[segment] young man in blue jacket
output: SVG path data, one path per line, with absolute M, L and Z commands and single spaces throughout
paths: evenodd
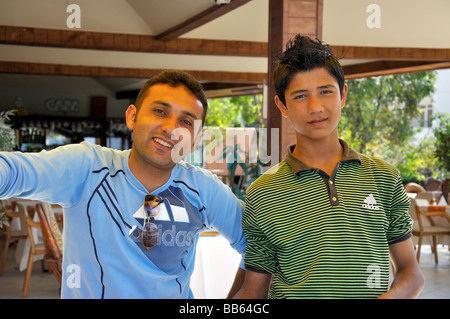
M 25 198 L 60 204 L 64 209 L 64 237 L 62 298 L 194 298 L 189 286 L 194 267 L 196 247 L 200 232 L 208 227 L 214 228 L 230 242 L 231 246 L 243 256 L 246 242 L 241 226 L 242 214 L 242 204 L 224 184 L 208 171 L 193 166 L 177 158 L 193 150 L 201 132 L 201 125 L 194 125 L 196 121 L 204 121 L 207 110 L 207 101 L 200 84 L 188 74 L 175 71 L 166 71 L 148 81 L 141 90 L 134 105 L 130 105 L 126 112 L 126 124 L 133 132 L 132 150 L 120 151 L 84 142 L 38 153 L 0 153 L 0 198 Z M 241 279 L 244 271 L 240 267 L 236 277 Z

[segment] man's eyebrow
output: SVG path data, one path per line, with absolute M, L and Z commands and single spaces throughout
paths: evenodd
M 300 90 L 296 90 L 290 93 L 290 95 L 292 95 L 302 93 L 308 92 L 310 90 L 304 89 L 298 89 Z M 325 84 L 327 85 L 322 85 L 316 88 L 318 88 L 318 89 L 335 88 L 335 86 L 331 84 Z
M 181 112 L 187 116 L 191 117 L 195 120 L 198 119 L 196 115 L 190 112 L 186 111 L 183 111 Z
M 170 103 L 164 101 L 160 101 L 156 100 L 158 101 L 153 101 L 153 103 L 151 104 L 155 105 L 155 104 L 164 106 L 170 108 L 171 108 L 171 107 Z
M 308 90 L 304 89 L 298 89 L 300 90 L 296 90 L 290 93 L 290 95 L 292 95 L 300 93 L 308 92 Z
M 335 85 L 329 84 L 321 86 L 317 87 L 320 89 L 329 88 L 335 88 Z

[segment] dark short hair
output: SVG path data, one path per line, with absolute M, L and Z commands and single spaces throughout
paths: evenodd
M 150 87 L 157 84 L 166 84 L 175 87 L 182 85 L 187 89 L 202 103 L 203 107 L 202 126 L 204 122 L 207 112 L 208 106 L 207 99 L 202 86 L 200 82 L 196 80 L 193 76 L 185 72 L 172 70 L 167 70 L 162 72 L 158 75 L 152 78 L 145 83 L 141 89 L 136 99 L 135 104 L 138 113 L 142 103 L 145 98 Z
M 274 84 L 276 93 L 282 102 L 286 105 L 285 98 L 285 92 L 294 76 L 299 72 L 309 71 L 318 68 L 326 68 L 330 75 L 334 77 L 338 83 L 341 96 L 345 82 L 344 73 L 338 59 L 331 50 L 329 45 L 325 44 L 319 40 L 313 40 L 306 36 L 296 35 L 296 38 L 290 40 L 286 45 L 286 49 L 278 58 L 277 65 L 274 74 Z

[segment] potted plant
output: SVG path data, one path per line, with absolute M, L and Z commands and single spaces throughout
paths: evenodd
M 9 111 L 4 111 L 0 112 L 0 151 L 13 151 L 16 147 L 17 145 L 16 140 L 16 136 L 14 130 L 9 123 L 7 123 L 9 120 L 10 116 L 14 115 L 15 111 L 16 110 L 7 110 Z

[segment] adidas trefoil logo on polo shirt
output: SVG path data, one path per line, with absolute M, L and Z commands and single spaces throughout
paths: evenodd
M 377 203 L 373 195 L 374 194 L 369 194 L 369 195 L 364 201 L 365 204 L 362 205 L 362 207 L 367 209 L 374 210 L 379 210 L 380 208 L 377 204 Z

